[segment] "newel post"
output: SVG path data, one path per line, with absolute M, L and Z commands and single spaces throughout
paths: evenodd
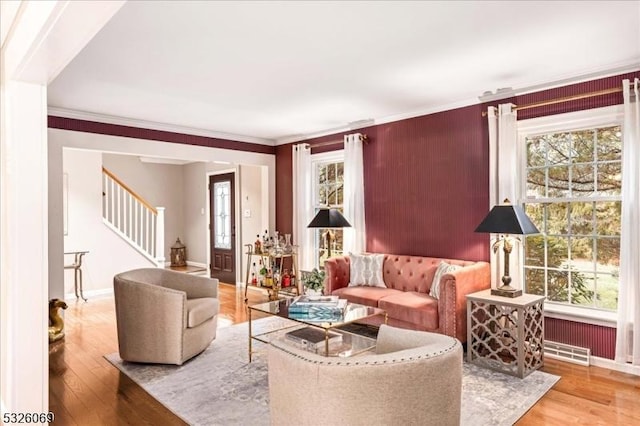
M 164 236 L 165 230 L 165 220 L 164 215 L 165 207 L 156 207 L 157 212 L 156 221 L 156 230 L 155 251 L 156 263 L 159 268 L 164 268 L 165 264 L 165 240 Z

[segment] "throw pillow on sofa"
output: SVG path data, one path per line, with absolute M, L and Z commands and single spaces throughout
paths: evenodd
M 384 254 L 356 254 L 350 253 L 350 279 L 349 286 L 351 287 L 360 286 L 387 287 L 384 283 L 382 271 L 383 270 Z
M 445 262 L 441 262 L 438 267 L 435 273 L 429 295 L 437 299 L 439 298 L 440 284 L 442 276 L 448 273 L 453 272 L 462 268 L 461 266 L 456 265 L 452 265 Z

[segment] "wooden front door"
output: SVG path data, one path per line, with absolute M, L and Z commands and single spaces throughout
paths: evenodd
M 211 257 L 210 262 L 211 278 L 217 278 L 222 282 L 235 285 L 236 281 L 235 262 L 235 196 L 234 173 L 223 174 L 210 176 L 209 181 L 210 209 L 210 246 Z

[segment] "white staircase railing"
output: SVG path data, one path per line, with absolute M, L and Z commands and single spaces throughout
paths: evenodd
M 103 222 L 110 228 L 148 259 L 159 267 L 164 267 L 164 207 L 153 207 L 108 170 L 103 167 Z

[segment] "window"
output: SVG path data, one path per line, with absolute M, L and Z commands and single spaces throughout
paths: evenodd
M 570 124 L 561 123 L 542 132 L 523 135 L 525 145 L 524 202 L 526 212 L 541 231 L 540 235 L 527 237 L 525 241 L 525 292 L 533 294 L 546 295 L 548 302 L 603 310 L 616 311 L 617 305 L 621 217 L 621 174 L 622 132 L 620 122 L 609 118 L 607 122 L 591 123 L 572 128 Z
M 312 155 L 312 162 L 314 170 L 313 179 L 313 184 L 314 188 L 313 192 L 315 212 L 322 208 L 331 207 L 343 211 L 343 184 L 344 168 L 343 151 Z M 318 268 L 322 267 L 328 256 L 327 244 L 325 236 L 327 232 L 331 232 L 332 236 L 331 257 L 343 255 L 343 231 L 340 229 L 316 229 L 314 237 L 314 259 Z

